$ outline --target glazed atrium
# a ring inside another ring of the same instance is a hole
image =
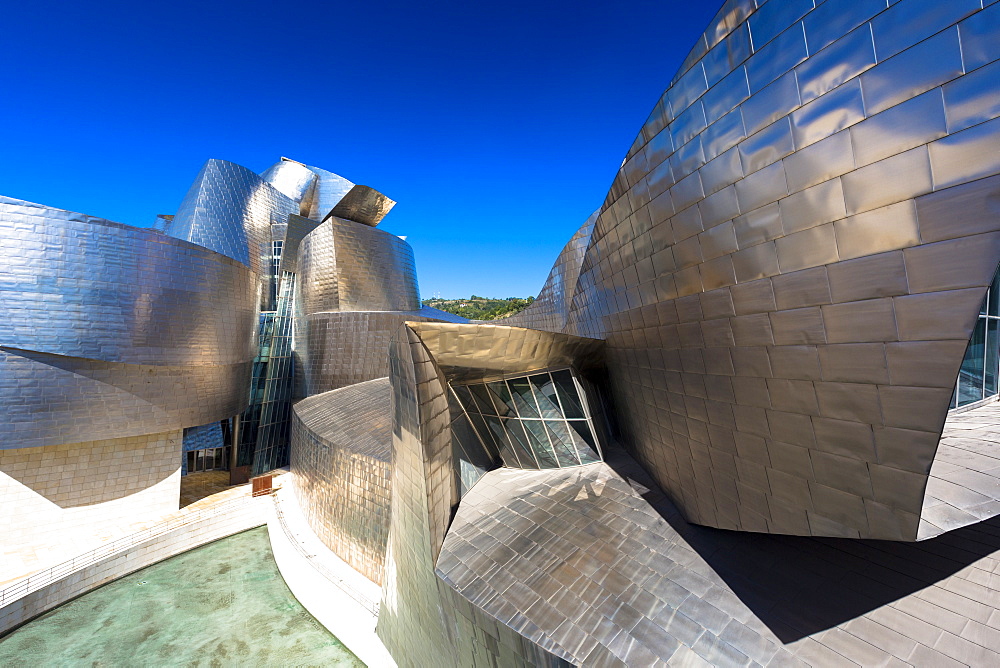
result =
[[[568,241],[532,306],[503,320],[477,323],[420,305],[413,251],[405,241],[376,227],[396,203],[378,191],[285,157],[260,175],[223,160],[208,160],[175,213],[142,228],[0,197],[0,240],[7,263],[0,276],[0,488],[5,499],[0,635],[92,588],[194,546],[255,526],[298,513],[317,546],[354,574],[348,578],[316,575],[316,592],[356,577],[350,591],[370,591],[371,644],[357,654],[372,665],[426,666],[891,665],[1000,665],[1000,132],[1000,4],[994,0],[727,0],[679,68],[631,144],[603,202]],[[183,477],[212,469],[227,471],[231,482],[281,481],[269,511],[206,515],[156,539],[156,518],[176,512]],[[52,571],[124,524],[147,523],[149,556],[109,552],[83,570]],[[295,589],[309,565],[281,572],[305,607],[326,624],[307,587]]]

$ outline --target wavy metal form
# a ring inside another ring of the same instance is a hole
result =
[[[389,379],[381,378],[304,399],[294,406],[291,430],[291,471],[296,476],[295,493],[310,525],[325,544],[345,561],[374,582],[382,583],[389,519],[391,436]]]
[[[406,321],[465,321],[450,314],[429,308],[413,311],[360,311],[315,313],[296,320],[296,397],[302,397],[325,392],[357,383],[389,376],[388,349],[393,333]]]
[[[308,216],[312,207],[318,180],[318,175],[303,164],[283,157],[279,162],[273,165],[260,175],[262,180],[271,185],[278,191],[291,199],[299,205],[299,215]]]
[[[566,328],[580,271],[585,253],[589,245],[597,215],[596,211],[574,235],[559,254],[536,300],[521,312],[504,318],[497,322],[506,326],[524,327],[549,331],[562,331]]]
[[[336,174],[314,166],[308,166],[310,170],[317,175],[315,194],[308,214],[303,214],[312,219],[322,221],[356,184]]]
[[[222,365],[252,361],[255,351],[252,333],[256,320],[257,278],[245,267],[217,253],[156,232],[0,196],[0,236],[6,264],[0,284],[0,345],[61,355],[114,362],[172,366],[201,364]]]
[[[7,198],[0,198],[0,239],[8,263],[0,287],[0,409],[10,430],[0,448],[21,448],[75,442],[84,433],[90,440],[134,436],[206,424],[238,413],[247,399],[247,382],[254,353],[253,326],[256,319],[257,279],[250,270],[229,258],[152,230],[135,228],[92,217]]]
[[[628,432],[627,445],[694,523],[760,532],[912,540],[937,534],[933,527],[920,525],[924,491],[967,340],[1000,257],[1000,219],[996,214],[1000,167],[1000,6],[977,2],[869,2],[773,0],[757,9],[752,2],[727,2],[641,130],[600,211],[575,289],[566,332],[607,339],[613,394]]]
[[[355,185],[337,204],[326,216],[346,219],[374,227],[378,225],[394,206],[396,202],[378,191],[363,185]]]
[[[299,205],[248,169],[227,161],[212,159],[205,164],[182,202],[169,227],[169,235],[200,245],[237,260],[262,276],[269,275],[266,259],[271,255],[271,225],[285,223],[289,214],[299,214]]]
[[[467,666],[485,662],[490,665],[566,666],[563,661],[467,600],[434,573],[454,505],[458,503],[459,487],[452,458],[451,431],[452,418],[447,392],[447,382],[425,346],[410,326],[401,327],[390,348],[392,425],[391,521],[386,559],[386,568],[377,632],[395,659],[404,665]]]
[[[299,247],[298,278],[301,288],[302,314],[309,314],[324,311],[414,311],[421,308],[412,249],[406,242],[396,236],[360,223],[336,218],[329,218],[303,239]]]

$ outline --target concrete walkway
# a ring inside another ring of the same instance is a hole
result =
[[[381,588],[357,572],[324,545],[308,526],[294,495],[294,476],[286,475],[275,481],[280,486],[273,495],[273,509],[268,521],[268,529],[275,561],[288,587],[303,606],[347,647],[371,668],[395,668],[395,663],[375,632]]]

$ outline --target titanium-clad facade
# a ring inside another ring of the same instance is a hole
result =
[[[318,536],[352,567],[374,582],[381,584],[389,523],[391,424],[389,417],[389,380],[383,377],[307,398],[295,404],[291,427],[291,468],[296,473],[294,489],[300,505]]]
[[[973,328],[989,328],[990,311],[979,312],[1000,261],[1000,105],[1000,77],[1000,5],[990,2],[728,1],[703,35],[630,149],[605,203],[562,251],[536,304],[504,322],[515,327],[410,323],[393,343],[393,500],[380,635],[403,665],[440,664],[449,651],[454,665],[667,665],[872,665],[881,663],[990,665],[1000,659],[993,635],[998,586],[990,579],[996,553],[995,409],[948,415],[960,367],[987,366]],[[599,405],[614,412],[615,436],[653,477],[652,481],[620,451],[606,475],[601,462],[569,469],[522,470],[512,444],[507,458],[488,448],[472,416],[500,418],[502,398],[455,393],[504,378],[505,350],[523,373],[586,363],[609,374]],[[579,353],[546,367],[522,326],[605,342],[600,356]],[[923,542],[918,545],[849,541],[851,537]]]
[[[5,395],[20,444],[54,444],[78,415],[108,429],[137,415],[158,429],[206,425],[244,409],[239,459],[259,472],[290,459],[296,492],[312,528],[330,548],[383,587],[377,633],[401,666],[724,665],[997,665],[1000,661],[998,413],[995,402],[948,413],[953,404],[975,404],[994,392],[1000,366],[993,284],[1000,253],[1000,3],[982,0],[727,0],[641,128],[601,208],[571,237],[532,307],[498,324],[456,322],[420,305],[412,252],[403,240],[375,228],[393,201],[331,173],[284,159],[259,177],[228,163],[210,161],[173,219],[160,218],[159,229],[218,252],[214,253],[151,231],[146,242],[218,261],[223,288],[218,319],[167,345],[169,328],[110,318],[106,347],[68,324],[71,337],[9,326],[14,348],[0,337]],[[26,409],[9,381],[23,366],[55,378],[26,386],[71,388],[66,404],[41,396]],[[87,309],[132,301],[96,284],[82,291]],[[44,290],[59,282],[27,272],[17,294],[39,287],[34,302],[56,301]],[[176,385],[136,385],[135,370],[176,378]],[[174,294],[164,292],[147,313],[169,313]],[[69,215],[61,224],[104,225]]]
[[[1000,8],[978,2],[798,2],[778,0],[756,9],[751,3],[727,3],[646,122],[597,217],[562,331],[607,340],[611,386],[628,447],[694,522],[724,528],[766,532],[912,540],[934,534],[921,520],[923,494],[963,355],[1000,256],[999,220],[992,204],[1000,187],[998,80],[995,76]]]
[[[0,380],[0,407],[9,430],[0,447],[15,448],[62,444],[82,440],[108,439],[164,432],[204,424],[234,415],[246,401],[247,383],[254,352],[252,325],[256,316],[257,287],[255,274],[244,266],[224,256],[152,230],[141,229],[8,198],[0,199],[0,234],[7,264],[0,290],[0,356],[4,360]]]

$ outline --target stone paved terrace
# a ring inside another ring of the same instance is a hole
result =
[[[947,419],[927,487],[921,517],[919,537],[928,536],[970,525],[1000,513],[1000,402],[993,402],[983,406],[951,415]]]

